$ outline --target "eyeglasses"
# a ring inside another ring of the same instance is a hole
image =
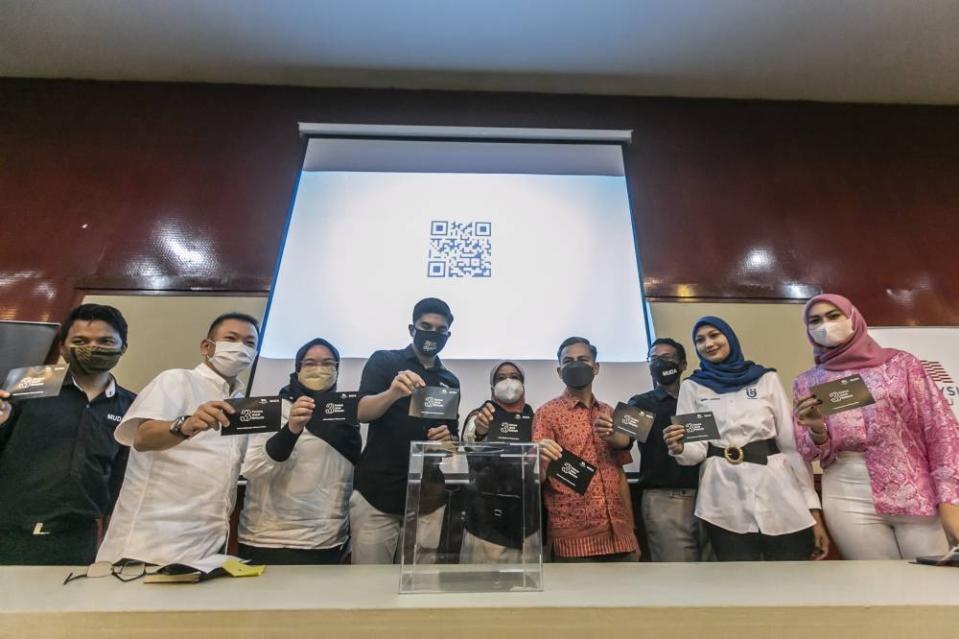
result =
[[[63,585],[82,578],[98,578],[112,576],[125,583],[137,580],[156,571],[159,567],[146,564],[142,562],[130,560],[121,560],[115,564],[108,561],[99,561],[88,566],[85,572],[71,573],[64,580]]]

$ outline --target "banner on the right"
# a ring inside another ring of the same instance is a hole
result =
[[[924,368],[931,378],[937,384],[945,399],[959,419],[959,327],[886,327],[869,329],[870,335],[882,346],[907,351],[921,360]]]

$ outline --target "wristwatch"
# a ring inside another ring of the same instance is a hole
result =
[[[179,437],[186,440],[190,438],[190,436],[182,432],[181,428],[184,423],[189,417],[188,415],[184,415],[177,418],[172,422],[169,431],[170,433]]]

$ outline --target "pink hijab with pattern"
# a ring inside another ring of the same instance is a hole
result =
[[[825,347],[815,342],[810,335],[807,327],[806,332],[807,338],[813,346],[816,364],[828,370],[841,371],[880,366],[901,351],[894,349],[881,347],[868,333],[868,326],[858,309],[845,297],[834,294],[821,294],[810,299],[803,311],[804,324],[808,323],[809,312],[813,305],[820,302],[826,302],[833,305],[852,321],[853,335],[847,342],[836,347]]]

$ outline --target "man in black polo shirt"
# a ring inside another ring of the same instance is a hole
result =
[[[457,420],[447,421],[409,417],[409,396],[416,387],[431,386],[459,388],[459,379],[444,366],[437,355],[445,347],[453,317],[448,304],[436,298],[425,298],[415,305],[409,329],[413,343],[401,350],[381,350],[373,353],[363,370],[359,392],[365,395],[360,401],[358,413],[360,422],[369,422],[367,444],[354,471],[354,490],[350,505],[352,560],[353,564],[374,564],[393,563],[399,559],[398,541],[403,518],[411,441],[451,441],[457,434]]]
[[[127,347],[127,322],[116,308],[86,303],[72,310],[59,331],[60,352],[70,369],[59,396],[8,403],[8,394],[0,392],[0,564],[51,565],[79,565],[93,563],[96,554],[99,528],[109,514],[120,490],[128,449],[118,445],[112,434],[135,396],[117,384],[110,372]]]
[[[663,431],[671,422],[670,418],[675,415],[682,373],[686,367],[686,355],[684,347],[673,339],[662,338],[654,341],[649,353],[649,364],[655,390],[632,397],[628,403],[655,414],[654,423],[645,443],[640,443],[641,465],[638,487],[642,492],[642,520],[646,533],[651,561],[687,562],[708,560],[709,552],[704,527],[694,514],[699,475],[699,466],[681,466],[669,453],[663,438]]]

